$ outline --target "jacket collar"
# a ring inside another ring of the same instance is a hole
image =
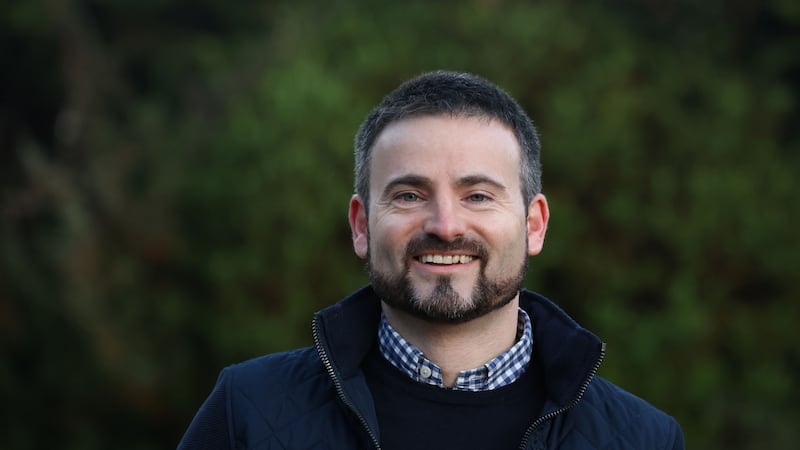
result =
[[[595,374],[604,355],[605,345],[596,335],[582,327],[553,302],[541,295],[531,291],[523,290],[520,299],[520,306],[528,312],[533,322],[534,332],[534,348],[533,355],[536,363],[541,365],[545,381],[546,399],[543,414],[557,409],[570,407],[582,396],[587,384]]]
[[[546,398],[545,409],[549,411],[568,407],[579,398],[602,357],[604,345],[597,336],[580,326],[553,302],[534,292],[523,290],[520,297],[520,306],[527,311],[533,321],[534,341],[534,359],[542,368],[545,380]],[[339,302],[315,314],[315,329],[317,334],[318,351],[325,352],[332,366],[334,376],[339,377],[348,386],[353,377],[362,378],[360,367],[362,361],[376,341],[377,331],[380,315],[380,301],[370,286],[366,286]]]

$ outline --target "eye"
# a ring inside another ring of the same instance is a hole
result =
[[[412,192],[406,192],[398,195],[396,198],[404,202],[415,202],[419,200],[419,196],[416,194]]]
[[[470,195],[466,198],[471,202],[484,202],[490,199],[489,198],[486,194],[479,193],[475,193]]]

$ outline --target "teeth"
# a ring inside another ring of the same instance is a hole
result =
[[[464,264],[469,262],[473,260],[473,256],[463,255],[424,255],[419,257],[419,260],[424,263],[443,264],[447,265],[454,264]]]

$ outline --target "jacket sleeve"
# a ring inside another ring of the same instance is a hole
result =
[[[671,445],[665,446],[665,450],[685,450],[685,445],[684,436],[681,428],[679,424],[673,418],[671,422],[672,428],[672,441]]]
[[[224,369],[221,373],[213,390],[197,412],[178,445],[177,450],[227,449],[233,450],[230,428],[230,418],[228,414],[228,369]]]

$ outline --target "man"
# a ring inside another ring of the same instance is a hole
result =
[[[226,368],[185,434],[178,448],[325,449],[682,449],[684,444],[682,432],[674,419],[595,374],[604,355],[604,344],[544,297],[522,289],[528,258],[541,252],[549,217],[548,204],[541,192],[538,136],[528,116],[508,94],[484,79],[469,74],[434,72],[409,80],[391,93],[367,117],[356,135],[356,193],[350,201],[349,216],[355,254],[367,260],[371,284],[316,315],[313,322],[314,347],[265,356]]]

